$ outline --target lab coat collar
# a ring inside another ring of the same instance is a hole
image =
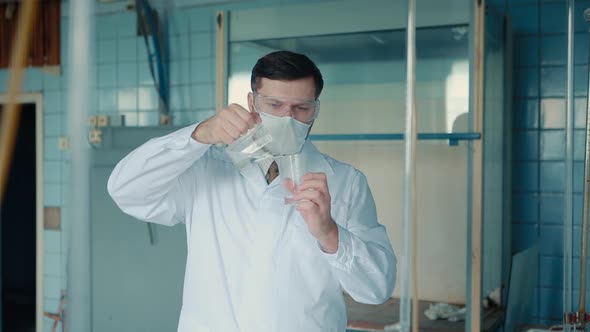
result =
[[[333,174],[334,172],[332,167],[328,161],[327,162],[326,156],[322,154],[312,142],[307,139],[303,148],[302,153],[307,154],[308,158],[309,156],[308,163],[308,167],[310,172],[319,172],[327,174]]]

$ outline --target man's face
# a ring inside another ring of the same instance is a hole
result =
[[[317,113],[318,103],[315,99],[315,85],[313,77],[290,81],[271,80],[266,78],[261,78],[256,93],[249,93],[248,98],[250,110],[255,111],[264,112],[278,117],[288,116],[292,117],[299,121],[306,123],[310,123],[314,120]]]

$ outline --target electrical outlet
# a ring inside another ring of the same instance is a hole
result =
[[[62,136],[58,138],[58,146],[59,150],[68,150],[69,148],[69,139],[66,137],[64,136]]]
[[[95,130],[91,130],[89,134],[89,139],[90,143],[95,144],[102,143],[102,131],[97,129],[93,129]]]
[[[109,125],[109,116],[105,115],[99,115],[97,118],[97,127],[105,127]]]
[[[88,119],[88,125],[91,127],[96,127],[97,125],[97,117],[95,116],[90,116]]]

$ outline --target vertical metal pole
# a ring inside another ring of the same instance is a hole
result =
[[[579,313],[585,313],[586,287],[587,263],[588,237],[588,211],[590,203],[590,121],[590,117],[588,116],[588,112],[590,105],[590,94],[587,94],[586,113],[586,128],[585,167],[584,186],[583,207],[582,230],[582,236],[580,260],[580,272]],[[590,18],[590,8],[585,10],[584,15],[584,19],[589,22]],[[590,72],[589,70],[587,79],[588,85],[588,89],[590,92]],[[590,60],[590,48],[589,50],[589,62]]]
[[[415,47],[415,0],[408,0],[407,43],[406,114],[406,127],[404,139],[405,147],[404,188],[403,253],[401,261],[400,279],[401,283],[400,298],[400,323],[401,331],[409,332],[411,326],[413,331],[417,331],[418,327],[417,317],[418,313],[417,307],[416,262],[416,195],[415,167],[416,131],[416,99],[415,88],[416,84],[415,69],[416,54]]]
[[[568,28],[567,43],[567,57],[566,108],[566,147],[565,170],[564,213],[564,290],[563,295],[564,307],[564,312],[569,313],[573,311],[572,304],[573,304],[572,271],[573,262],[572,249],[573,233],[572,216],[573,174],[573,92],[573,51],[573,20],[574,0],[568,0],[567,24]]]
[[[68,63],[71,69],[68,79],[68,99],[69,131],[71,139],[71,154],[72,178],[69,193],[69,200],[65,203],[71,212],[68,226],[70,230],[68,236],[69,243],[68,258],[68,291],[67,295],[68,311],[66,315],[69,331],[92,331],[91,326],[90,240],[89,199],[89,182],[87,121],[89,105],[88,101],[92,100],[91,95],[91,84],[93,80],[90,69],[93,63],[91,59],[92,54],[91,43],[94,39],[93,31],[94,23],[93,0],[77,0],[70,2],[70,50]]]
[[[216,13],[216,102],[216,111],[219,112],[224,106],[226,102],[226,76],[225,69],[227,68],[226,63],[226,42],[227,14],[221,10]]]

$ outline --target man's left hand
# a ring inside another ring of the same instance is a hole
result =
[[[323,173],[308,173],[303,176],[303,182],[298,186],[296,191],[292,190],[288,182],[287,184],[293,195],[291,200],[298,201],[296,207],[305,221],[311,234],[317,239],[324,252],[329,253],[335,253],[338,249],[338,228],[331,216],[331,197],[328,188],[326,175]]]

